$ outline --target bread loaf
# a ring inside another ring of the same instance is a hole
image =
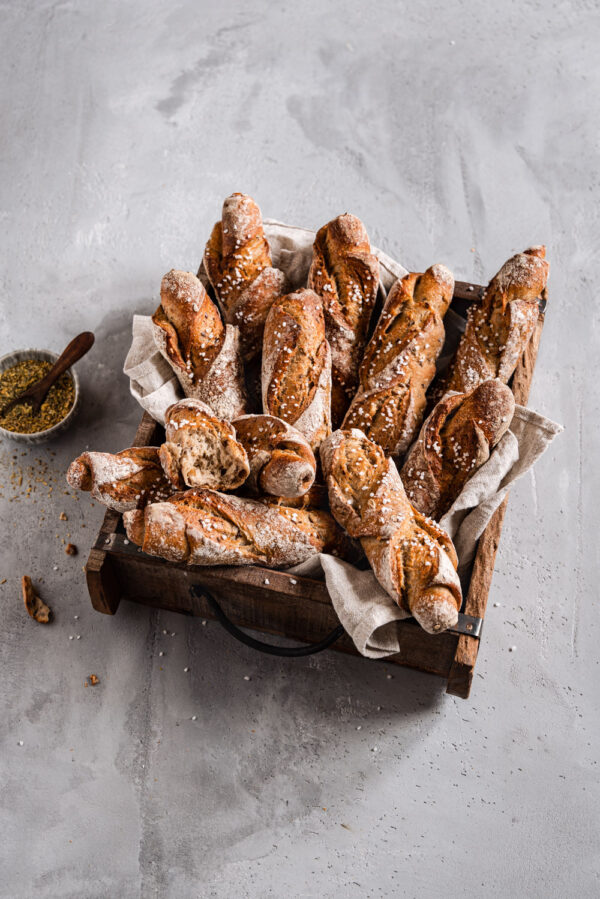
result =
[[[226,322],[239,326],[241,338],[241,349],[244,360],[249,360],[260,353],[265,320],[273,300],[285,293],[286,281],[283,273],[272,266],[269,244],[264,234],[260,209],[251,197],[235,192],[224,201],[221,221],[215,224],[204,254],[204,267],[223,311]]]
[[[219,418],[230,419],[244,413],[246,404],[243,369],[239,352],[239,334],[236,328],[222,323],[218,310],[195,275],[191,273],[172,270],[163,279],[161,286],[161,304],[152,317],[155,341],[160,352],[173,368],[185,395],[197,398],[206,403]]]
[[[174,491],[163,471],[159,458],[159,449],[155,447],[132,447],[115,454],[100,452],[84,452],[72,462],[67,472],[67,481],[71,487],[90,492],[95,499],[110,509],[121,512],[143,507],[148,503],[168,498]]]
[[[321,300],[312,290],[303,289],[275,300],[265,323],[262,366],[262,392],[264,413],[284,420],[301,432],[314,450],[331,431],[330,405],[331,391],[331,353],[325,334],[325,325]]]
[[[352,214],[344,214],[331,221],[317,232],[313,248],[313,257],[307,284],[323,299],[326,333],[332,352],[332,418],[334,428],[339,426],[356,390],[360,357],[366,341],[370,318],[375,304],[379,282],[379,263],[376,256],[370,252],[370,244],[364,224]]]
[[[270,505],[235,496],[197,488],[173,495],[168,501],[147,506],[144,511],[136,510],[123,515],[128,537],[146,552],[173,561],[205,566],[258,564],[273,568],[284,568],[298,564],[320,552],[343,554],[348,546],[348,540],[325,510],[295,509],[282,505]]]
[[[270,508],[276,508],[279,514],[295,524],[304,527],[308,526],[320,533],[324,544],[327,548],[321,551],[338,557],[354,564],[364,557],[360,543],[348,535],[336,522],[329,510],[325,487],[312,487],[309,493],[297,498],[290,498],[270,496],[264,496],[257,498],[260,503]],[[324,499],[321,492],[325,493]]]
[[[481,303],[472,303],[468,315],[466,329],[461,338],[456,354],[447,371],[435,388],[434,399],[438,399],[448,391],[468,392],[484,381],[497,378],[504,383],[508,382],[535,328],[539,315],[539,298],[545,288],[550,267],[545,258],[545,246],[531,247],[508,260],[490,282]]]
[[[491,452],[508,428],[514,413],[515,403],[512,391],[498,379],[483,382],[470,393],[452,394],[439,401],[421,429],[420,435],[411,448],[401,471],[401,478],[409,500],[424,515],[439,521],[450,508],[469,479],[488,459]]]
[[[448,268],[435,264],[422,274],[412,273],[394,283],[372,337],[366,348],[359,372],[360,387],[344,419],[343,427],[359,429],[383,448],[386,454],[403,455],[417,435],[425,414],[427,389],[435,374],[436,362],[444,342],[443,318],[453,296],[454,279]]]
[[[383,450],[357,429],[336,431],[320,446],[321,461],[327,480],[331,513],[350,536],[359,538],[377,580],[400,607],[411,613],[428,633],[438,633],[456,624],[461,603],[461,588],[457,573],[457,558],[452,542],[445,532],[411,505],[407,498],[394,462],[385,456]]]
[[[165,473],[177,491],[187,487],[203,487],[222,490],[232,490],[244,483],[250,470],[245,449],[236,439],[236,432],[232,425],[214,416],[207,405],[194,398],[188,398],[168,407],[165,416],[166,442],[160,447],[159,456]]]
[[[245,485],[257,493],[261,492],[277,496],[300,497],[309,491],[315,479],[316,465],[315,457],[307,440],[298,430],[281,419],[268,415],[246,415],[235,419],[232,423],[238,440],[246,451],[250,469],[250,473]]]

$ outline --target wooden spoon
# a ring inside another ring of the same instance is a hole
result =
[[[34,414],[38,413],[43,402],[50,389],[59,378],[65,372],[88,352],[94,343],[95,338],[92,332],[87,331],[81,333],[71,341],[45,376],[7,403],[0,411],[0,418],[16,405],[25,402],[30,404]]]

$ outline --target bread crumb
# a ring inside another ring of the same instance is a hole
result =
[[[59,518],[62,521],[67,521],[68,519],[67,515],[63,512],[61,512]]]
[[[25,574],[22,578],[22,593],[25,606],[29,615],[39,623],[49,623],[52,616],[52,611],[37,594],[34,589],[30,577]]]
[[[90,685],[94,686],[98,684],[99,683],[99,679],[95,674],[91,674],[89,677],[89,681]]]
[[[77,554],[78,551],[77,546],[71,543],[68,543],[65,548],[65,553],[72,556]]]

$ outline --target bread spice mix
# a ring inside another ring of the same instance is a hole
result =
[[[25,402],[10,409],[5,416],[0,416],[0,426],[7,430],[25,434],[31,434],[46,430],[57,424],[65,418],[73,405],[75,398],[75,387],[70,375],[65,372],[50,389],[38,412],[34,413],[31,405]],[[0,408],[44,377],[52,367],[52,362],[34,359],[27,359],[19,362],[0,373]]]

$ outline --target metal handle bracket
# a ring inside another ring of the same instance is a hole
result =
[[[328,648],[345,633],[343,626],[339,625],[322,640],[315,644],[311,644],[295,647],[288,647],[278,646],[255,639],[239,628],[229,619],[218,602],[212,594],[201,586],[191,585],[191,593],[194,598],[205,598],[216,618],[228,633],[242,643],[258,651],[266,654],[284,657],[299,657],[306,656],[320,652]]]
[[[480,638],[482,633],[483,619],[481,618],[461,613],[458,616],[458,621],[455,627],[449,629],[449,632],[464,635]]]

